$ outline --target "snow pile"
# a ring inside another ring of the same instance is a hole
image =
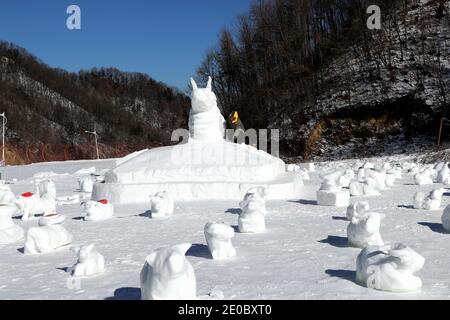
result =
[[[204,229],[205,236],[207,244],[212,256],[216,260],[223,260],[231,258],[236,256],[236,251],[232,244],[231,240],[235,234],[234,229],[224,224],[208,223]]]
[[[240,204],[240,207],[242,211],[239,216],[238,223],[239,231],[242,233],[263,233],[266,229],[265,223],[266,207],[266,202],[264,196],[266,189],[264,188],[254,188],[249,190],[244,199]]]
[[[66,229],[58,225],[53,226],[35,227],[29,229],[27,233],[26,238],[24,249],[24,254],[40,254],[49,253],[61,247],[66,246],[72,243],[72,236]]]
[[[22,216],[22,221],[27,221],[36,217],[34,216],[43,214],[44,216],[53,215],[56,211],[56,199],[48,197],[44,197],[42,198],[35,194],[30,192],[26,192],[19,196],[14,203],[19,208],[19,212]]]
[[[450,205],[446,207],[442,216],[442,224],[444,229],[448,232],[450,232]]]
[[[1,204],[0,207],[0,245],[10,244],[19,241],[24,238],[24,233],[23,229],[19,226],[15,225],[11,217],[17,212],[17,208],[12,204],[6,205]]]
[[[445,190],[441,188],[428,193],[420,191],[415,194],[414,199],[414,208],[416,209],[433,210],[440,210],[443,196]]]
[[[101,221],[109,219],[113,217],[114,215],[114,206],[107,200],[102,200],[98,201],[88,201],[85,205],[85,215],[84,220],[87,221]]]
[[[347,233],[349,244],[355,247],[361,248],[365,248],[369,246],[380,246],[384,245],[380,232],[381,221],[385,216],[375,212],[369,212],[368,202],[361,202],[349,207],[347,214],[347,218],[349,219],[350,223],[347,229]]]
[[[15,201],[16,197],[9,186],[4,184],[0,183],[0,205],[8,205]]]
[[[299,165],[293,164],[287,164],[286,167],[286,171],[291,173],[294,172],[300,175],[301,179],[304,180],[309,180],[311,179],[309,173],[309,171],[300,167]]]
[[[174,212],[174,202],[173,198],[170,193],[166,191],[161,191],[163,192],[158,192],[158,193],[151,197],[151,217],[154,218],[162,218],[171,216]]]
[[[141,296],[142,300],[193,300],[197,298],[196,289],[196,277],[192,266],[185,256],[187,252],[190,248],[192,244],[183,244],[175,246],[164,248],[157,250],[147,257],[145,264],[140,274],[141,292]]]
[[[94,250],[94,244],[78,247],[74,249],[78,256],[78,261],[74,266],[72,272],[72,276],[79,277],[87,277],[92,276],[104,270],[105,263],[104,258],[101,254]]]
[[[342,176],[341,172],[337,172],[321,177],[324,181],[322,184],[320,189],[317,193],[317,201],[318,205],[323,206],[346,207],[349,205],[350,197],[350,192],[346,190],[342,190],[342,186],[339,184],[343,181],[339,181]]]
[[[403,292],[418,291],[422,286],[422,280],[414,274],[422,269],[425,263],[425,259],[409,247],[399,244],[393,244],[395,245],[377,246],[366,247],[359,255],[357,259],[357,280],[360,284],[376,290],[395,292]]]

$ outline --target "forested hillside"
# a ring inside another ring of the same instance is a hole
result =
[[[189,98],[176,90],[154,80],[145,74],[121,72],[115,69],[96,69],[72,73],[49,67],[25,50],[10,43],[0,42],[0,113],[5,111],[8,118],[7,131],[7,163],[25,163],[41,161],[91,158],[95,155],[93,137],[85,133],[86,129],[92,132],[95,128],[99,134],[101,157],[118,157],[140,149],[170,143],[171,132],[175,129],[186,126],[187,112],[189,108]]]
[[[448,93],[450,78],[450,49],[449,0],[379,0],[375,1],[357,0],[256,0],[248,13],[238,17],[235,27],[222,31],[218,44],[208,52],[198,72],[199,81],[211,74],[215,79],[215,89],[224,112],[239,110],[246,127],[281,129],[283,154],[305,159],[370,155],[382,153],[386,151],[403,152],[412,146],[419,147],[436,143],[438,124],[448,108]],[[374,4],[381,6],[382,30],[369,30],[367,8]],[[447,130],[446,140],[450,139],[450,131]]]

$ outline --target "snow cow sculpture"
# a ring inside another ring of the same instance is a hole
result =
[[[104,258],[101,254],[94,250],[94,244],[85,246],[77,247],[72,250],[77,253],[78,257],[78,261],[74,266],[72,272],[72,276],[77,277],[87,277],[92,276],[104,270],[105,263]]]
[[[380,246],[384,245],[380,232],[381,221],[384,217],[384,215],[374,212],[370,212],[367,203],[364,203],[356,204],[355,203],[353,213],[347,214],[350,221],[347,231],[348,240],[350,245],[359,248],[363,248],[375,245]]]
[[[27,233],[26,238],[24,249],[24,254],[42,254],[49,253],[61,247],[66,246],[72,243],[72,236],[66,229],[59,225],[52,225],[54,226],[34,227],[29,229]]]
[[[174,214],[174,202],[173,198],[170,193],[166,191],[161,191],[163,192],[159,192],[151,197],[151,217],[154,218],[161,218],[168,217]]]
[[[185,256],[191,245],[187,243],[169,247],[158,249],[147,257],[145,264],[140,274],[141,296],[141,300],[193,300],[197,298],[196,289],[196,277],[192,266]]]
[[[7,205],[0,204],[0,245],[11,244],[23,239],[24,235],[24,230],[13,222],[12,217],[17,211],[17,207],[11,204]]]
[[[49,197],[44,197],[42,198],[35,194],[30,192],[26,192],[19,196],[13,203],[18,207],[19,211],[22,215],[22,221],[27,221],[34,218],[37,215],[43,214],[44,216],[53,215],[56,210],[56,199]]]
[[[263,233],[266,229],[265,221],[266,209],[266,205],[265,200],[261,192],[264,189],[251,189],[246,195],[240,205],[242,211],[239,216],[238,223],[239,231],[242,233]]]
[[[16,198],[16,197],[9,186],[4,184],[0,183],[0,205],[8,205],[14,202]]]
[[[208,247],[214,260],[223,260],[231,258],[236,256],[236,251],[232,244],[231,240],[235,234],[234,229],[224,224],[208,223],[204,229],[205,236]]]
[[[88,201],[84,206],[85,214],[84,221],[101,221],[109,219],[114,216],[114,205],[110,204],[108,200],[104,199],[99,201]]]
[[[442,202],[443,195],[445,191],[445,190],[441,188],[435,190],[428,194],[424,192],[417,192],[414,197],[414,208],[416,209],[433,210],[439,210],[441,206]]]
[[[323,206],[346,207],[349,205],[350,199],[350,192],[346,190],[343,190],[341,185],[342,181],[340,181],[342,174],[341,172],[336,172],[322,177],[323,182],[320,189],[317,193],[317,201],[318,205]]]
[[[91,194],[93,192],[94,182],[92,176],[87,176],[80,178],[79,181],[78,180],[80,192],[87,194]]]
[[[35,182],[35,195],[41,198],[48,199],[56,199],[56,186],[54,182],[50,179],[36,179]]]
[[[422,286],[422,280],[414,274],[422,269],[426,260],[412,249],[402,244],[393,244],[395,245],[377,246],[371,246],[364,249],[359,255],[357,259],[357,271],[356,276],[357,282],[364,286],[377,290],[393,292],[408,292],[420,290]]]

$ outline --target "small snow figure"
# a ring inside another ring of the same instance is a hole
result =
[[[91,194],[93,192],[94,182],[93,178],[91,176],[87,176],[79,179],[79,184],[80,192],[87,194]]]
[[[441,206],[444,192],[444,189],[440,188],[435,190],[428,194],[424,192],[417,192],[414,197],[414,208],[416,209],[433,210],[439,210]]]
[[[392,292],[410,292],[419,290],[422,286],[422,280],[414,274],[423,268],[425,261],[423,257],[410,248],[401,244],[393,244],[395,245],[377,246],[366,247],[359,255],[357,259],[357,282],[364,286],[378,290]]]
[[[367,212],[370,208],[369,204],[368,202],[364,202],[360,201],[362,202],[357,202],[351,205],[347,208],[347,211],[346,216],[348,221],[351,221],[357,212]]]
[[[192,244],[182,244],[176,246],[158,249],[147,257],[145,264],[140,274],[141,296],[141,300],[193,300],[197,298],[196,289],[196,277],[192,266],[185,256]]]
[[[105,263],[104,258],[101,254],[94,250],[94,244],[91,245],[79,247],[73,249],[78,255],[78,260],[73,268],[72,272],[72,276],[77,277],[87,277],[92,276],[104,270]]]
[[[367,203],[362,203],[360,204],[356,204],[354,208],[353,215],[349,214],[348,217],[351,218],[350,223],[347,229],[347,233],[349,244],[355,247],[360,248],[364,248],[368,246],[378,245],[379,246],[384,245],[380,232],[381,221],[385,216],[378,213],[372,212],[368,212],[368,208]]]
[[[218,224],[208,223],[205,227],[204,231],[207,244],[214,260],[223,260],[231,258],[236,256],[236,251],[232,244],[231,240],[235,235],[234,229],[224,224]]]
[[[11,204],[9,205],[0,205],[0,245],[11,244],[19,241],[24,238],[24,232],[22,228],[13,222],[12,217],[17,211],[17,207]]]
[[[14,202],[16,198],[16,197],[12,191],[11,191],[10,187],[4,184],[0,183],[0,205],[8,205]]]
[[[84,220],[87,221],[101,221],[109,219],[113,217],[114,215],[114,208],[112,204],[110,204],[108,200],[102,200],[98,201],[88,201],[85,205],[85,215]]]
[[[42,198],[35,194],[30,192],[27,192],[18,197],[13,203],[18,207],[19,211],[22,215],[22,221],[27,221],[33,219],[37,215],[43,214],[45,216],[54,214],[56,210],[56,199],[46,197]]]
[[[443,227],[446,231],[450,233],[450,205],[445,208],[442,218],[442,223]]]
[[[35,195],[45,199],[56,199],[56,186],[53,180],[47,179],[41,180],[43,179],[35,179]]]
[[[151,217],[154,218],[162,218],[171,216],[174,212],[174,201],[170,193],[166,191],[163,191],[158,193],[151,197]]]
[[[242,212],[239,217],[238,224],[240,233],[263,233],[266,229],[265,223],[266,207],[265,200],[263,194],[265,188],[259,189],[251,189],[246,195],[240,205]]]
[[[322,206],[345,207],[349,206],[350,198],[350,192],[346,190],[342,190],[342,187],[339,180],[341,179],[342,175],[340,172],[336,172],[323,177],[322,178],[324,181],[320,189],[317,193],[317,201],[318,205]]]
[[[440,170],[438,171],[437,180],[438,183],[446,183],[450,177],[450,169],[448,165],[448,163],[444,163],[444,164]]]
[[[49,253],[61,247],[66,246],[72,243],[72,236],[64,227],[57,225],[56,226],[34,227],[29,229],[27,233],[24,250],[24,254],[40,254]]]
[[[433,184],[433,181],[431,176],[432,174],[431,170],[427,169],[417,174],[414,177],[416,185],[428,185]]]

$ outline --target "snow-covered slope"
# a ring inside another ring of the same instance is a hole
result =
[[[66,228],[74,237],[74,246],[93,244],[105,258],[106,266],[105,272],[77,283],[70,282],[66,269],[74,265],[78,256],[67,247],[49,255],[27,256],[20,253],[23,243],[0,247],[0,299],[140,299],[139,275],[147,256],[154,250],[162,246],[191,242],[193,246],[186,256],[195,269],[198,285],[198,296],[205,296],[214,289],[224,292],[225,299],[450,299],[450,234],[444,234],[440,222],[442,210],[433,212],[409,209],[418,190],[429,191],[441,185],[414,186],[412,176],[407,176],[377,198],[366,198],[372,210],[387,215],[380,230],[386,243],[401,242],[409,246],[426,258],[425,267],[419,274],[424,283],[422,292],[410,294],[390,294],[367,289],[355,283],[356,259],[361,250],[347,247],[345,209],[316,206],[316,192],[321,184],[317,175],[354,166],[357,160],[318,164],[318,173],[311,173],[312,181],[307,181],[300,198],[287,201],[267,201],[266,232],[262,234],[236,234],[233,243],[237,251],[237,257],[223,261],[212,260],[204,237],[204,225],[209,222],[220,222],[237,227],[239,205],[236,201],[176,203],[175,215],[168,219],[152,220],[145,213],[150,209],[150,205],[116,207],[115,218],[101,222],[86,222],[80,219],[83,211],[78,204],[60,207],[59,212],[67,215]],[[99,170],[113,167],[115,161],[82,161],[54,163],[5,168],[0,170],[4,179],[19,179],[11,188],[17,194],[33,190],[32,177],[35,173],[52,171],[57,174],[54,178],[59,196],[72,195],[78,187],[76,171],[94,166]],[[15,222],[26,229],[36,225],[38,221],[22,222],[16,219]],[[445,193],[443,206],[450,204],[450,197]],[[392,160],[406,162],[414,159],[397,157]],[[372,162],[392,161],[385,158],[376,158]]]

